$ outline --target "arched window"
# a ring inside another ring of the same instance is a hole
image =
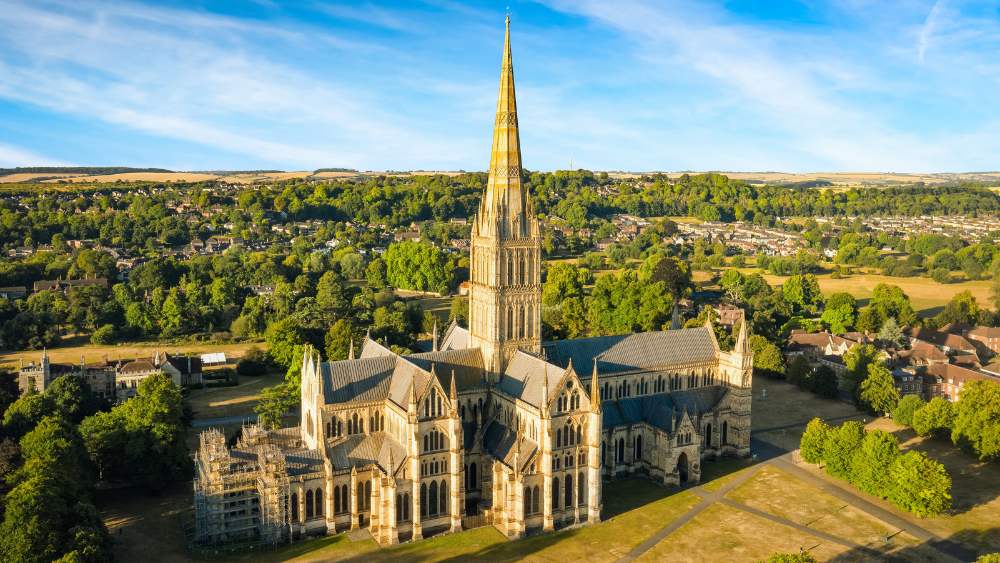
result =
[[[568,508],[573,506],[573,479],[572,475],[566,475],[565,480],[565,499],[564,506]]]
[[[358,433],[364,433],[364,420],[362,416],[358,421],[358,430],[357,428]]]
[[[725,445],[728,444],[728,421],[723,421],[722,425],[721,436],[721,445]]]
[[[643,452],[642,445],[642,434],[636,436],[635,445],[635,453],[634,458],[641,461]]]
[[[340,487],[334,487],[334,513],[337,514],[342,511],[341,504]]]
[[[297,493],[292,493],[290,500],[291,508],[291,519],[294,523],[299,521],[299,511],[298,498]]]
[[[523,496],[523,511],[525,515],[531,514],[531,507],[532,506],[531,499],[532,490],[529,487],[524,487]]]
[[[556,444],[557,447],[562,447],[562,429],[557,429]]]
[[[422,483],[420,489],[420,512],[422,518],[426,517],[428,513],[428,500],[427,487],[425,483]]]
[[[403,494],[397,494],[396,501],[396,519],[397,523],[403,521],[403,506],[404,508],[403,499]]]
[[[371,481],[366,481],[364,487],[364,510],[370,510],[371,506]]]
[[[349,434],[353,434],[357,433],[357,421],[358,417],[356,412],[352,416],[349,426],[348,431]]]
[[[553,478],[552,495],[552,509],[554,510],[558,509],[559,505],[560,487],[559,488],[560,483],[558,478]]]
[[[582,443],[582,426],[577,426],[576,431],[576,442],[578,443]]]
[[[471,486],[469,488],[473,489],[477,489],[479,488],[477,476],[477,466],[474,461],[470,466],[470,482]]]
[[[440,480],[440,488],[439,492],[440,496],[440,500],[439,507],[442,514],[449,514],[448,501],[448,489],[445,480]]]
[[[532,496],[532,513],[536,514],[540,512],[540,507],[539,488],[537,485],[533,487]]]
[[[601,463],[602,467],[606,465],[606,443],[602,441],[601,446]]]
[[[357,509],[359,512],[364,510],[364,491],[365,493],[364,483],[358,481],[357,486],[357,497],[356,499]]]
[[[428,504],[429,502],[428,514],[431,516],[435,516],[438,512],[438,485],[436,481],[432,481],[429,487],[428,494]]]
[[[704,448],[712,448],[712,427],[711,423],[707,423],[705,428],[704,437]]]
[[[616,463],[620,464],[624,462],[624,438],[619,438],[617,446],[616,459]]]
[[[403,508],[404,520],[409,521],[411,518],[411,502],[410,498],[409,493],[404,493],[403,498]]]
[[[318,518],[323,515],[324,510],[323,503],[324,505],[323,499],[324,500],[322,488],[321,487],[316,489],[314,498],[315,506],[315,513]]]
[[[430,445],[429,438],[430,440],[430,435],[425,435],[423,439],[423,451],[425,452],[430,451]]]
[[[587,482],[581,478],[578,482],[578,496],[577,500],[579,505],[586,505],[587,499]]]
[[[350,510],[349,499],[349,495],[348,484],[341,485],[342,510],[345,512]]]

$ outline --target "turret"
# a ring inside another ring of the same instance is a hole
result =
[[[436,318],[433,325],[432,336],[432,351],[435,352],[439,351],[438,334],[438,324]]]

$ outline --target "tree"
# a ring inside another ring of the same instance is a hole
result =
[[[966,290],[955,295],[952,298],[946,305],[943,311],[938,315],[936,320],[941,324],[956,323],[971,325],[977,324],[981,310],[975,298],[970,291]]]
[[[899,402],[899,394],[894,384],[892,373],[882,363],[872,363],[868,366],[866,379],[862,382],[860,390],[860,399],[873,413],[889,414]]]
[[[807,358],[800,354],[794,356],[788,361],[785,373],[786,379],[789,383],[793,383],[802,389],[809,389],[812,385],[812,368]]]
[[[115,326],[110,324],[105,324],[92,333],[91,338],[91,343],[98,345],[103,345],[112,344],[115,339]]]
[[[380,257],[376,257],[367,265],[365,272],[366,279],[370,286],[375,289],[385,288],[388,284],[387,270],[385,261]]]
[[[950,432],[955,420],[955,409],[952,403],[940,397],[934,397],[926,404],[914,412],[912,418],[912,426],[915,432],[922,436],[928,436],[933,434],[940,435]]]
[[[662,253],[657,253],[649,256],[639,268],[639,279],[653,283],[663,282],[667,290],[676,300],[684,296],[692,284],[691,272],[687,262],[673,256],[668,256]]]
[[[265,428],[272,429],[281,428],[284,416],[300,403],[300,392],[287,382],[263,389],[261,395],[261,399],[253,409],[258,416],[258,422]]]
[[[880,283],[873,290],[873,294],[869,302],[871,307],[878,311],[882,319],[890,317],[895,318],[901,326],[911,326],[916,320],[916,314],[907,295],[898,286]]]
[[[849,293],[842,292],[830,295],[825,302],[823,314],[821,316],[821,320],[829,329],[832,333],[839,334],[848,331],[854,324],[857,311],[856,299]]]
[[[720,286],[726,293],[729,298],[734,301],[743,301],[743,290],[745,281],[745,277],[739,270],[733,269],[727,269],[722,275],[720,279]]]
[[[878,349],[871,344],[859,344],[851,347],[843,356],[843,360],[846,368],[846,378],[848,385],[848,391],[857,399],[861,382],[867,377],[869,365],[876,361],[879,353]]]
[[[818,464],[822,463],[824,459],[825,445],[829,437],[830,429],[820,418],[813,418],[807,425],[805,430],[800,440],[800,454],[803,460],[809,463]]]
[[[348,320],[344,319],[338,319],[330,328],[325,337],[326,347],[326,356],[329,361],[343,360],[347,359],[355,334],[354,328]]]
[[[468,297],[458,296],[452,297],[449,315],[449,321],[456,321],[461,324],[468,324],[469,306],[469,302]]]
[[[754,354],[753,363],[755,372],[774,378],[783,378],[785,370],[784,361],[780,349],[761,335],[754,334],[749,337],[749,345]]]
[[[911,450],[893,460],[890,470],[890,484],[887,497],[896,506],[920,516],[933,516],[951,508],[951,491],[952,480],[945,467],[922,452]]]
[[[20,397],[8,407],[4,414],[3,422],[5,431],[9,434],[18,437],[22,436],[32,430],[42,418],[50,414],[54,408],[50,396],[31,391]]]
[[[961,393],[956,407],[951,436],[954,443],[969,447],[981,460],[1000,459],[1000,385],[986,381],[967,382]]]
[[[906,426],[912,426],[913,422],[913,414],[926,404],[919,395],[911,394],[903,397],[892,412],[892,418],[899,424]]]
[[[872,495],[884,498],[888,493],[891,480],[890,467],[900,453],[898,441],[892,434],[881,430],[874,430],[866,433],[859,449],[855,452],[851,465],[851,472],[850,481],[860,489]]]
[[[241,359],[237,362],[236,369],[238,375],[243,376],[261,376],[267,374],[268,364],[268,358],[266,353],[259,348],[255,347],[251,347],[246,351]]]
[[[825,365],[820,365],[813,371],[811,379],[811,390],[816,394],[824,398],[831,399],[837,398],[839,391],[839,378],[834,370]]]
[[[542,304],[549,306],[559,306],[565,298],[576,297],[581,297],[583,293],[583,287],[587,277],[587,270],[582,270],[571,264],[565,263],[556,263],[548,268],[542,290]]]
[[[792,276],[782,284],[782,293],[785,300],[798,310],[803,311],[811,311],[822,296],[819,288],[818,281],[814,274],[798,274]]]
[[[447,292],[453,282],[454,266],[440,249],[429,243],[410,241],[390,244],[384,256],[388,284],[397,288],[424,291],[433,291],[443,294]]]
[[[83,420],[79,427],[90,456],[103,481],[123,481],[141,484],[151,490],[158,490],[174,482],[188,477],[191,463],[185,440],[186,419],[184,413],[180,389],[166,374],[158,373],[147,378],[139,384],[135,397],[105,412],[100,412]]]
[[[904,336],[902,331],[895,319],[890,317],[885,320],[880,329],[876,337],[879,342],[887,346],[896,347],[900,346],[904,341]]]
[[[851,420],[844,423],[838,427],[831,428],[823,448],[823,459],[826,465],[825,469],[831,475],[845,479],[850,478],[854,453],[860,446],[865,434],[864,426],[860,422]]]
[[[284,318],[270,325],[264,335],[269,347],[269,353],[274,362],[286,368],[295,361],[300,351],[296,349],[306,342],[305,332],[295,318]]]

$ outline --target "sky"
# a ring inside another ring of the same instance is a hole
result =
[[[325,166],[369,170],[484,170],[488,164],[502,48],[504,15],[509,9],[524,166],[529,169],[655,170],[961,172],[1000,170],[1000,0],[516,0],[502,1],[415,0],[407,2],[281,0],[209,1],[0,0],[0,167],[43,165],[118,165],[190,170],[311,170]]]

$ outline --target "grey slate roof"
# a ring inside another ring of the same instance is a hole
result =
[[[512,397],[520,399],[536,407],[541,405],[542,398],[543,378],[547,378],[550,398],[566,370],[564,368],[522,351],[517,351],[511,358],[499,380],[498,386],[501,391]]]
[[[396,365],[396,358],[392,356],[377,356],[364,358],[322,363],[321,367],[324,385],[324,392],[327,404],[332,404],[356,401],[364,402],[368,401],[383,400],[389,396],[390,380]]]
[[[506,427],[497,421],[493,421],[484,433],[484,450],[510,467],[513,466],[515,454],[517,454],[518,462],[522,466],[518,469],[523,469],[532,461],[534,454],[538,449],[537,443],[521,434],[519,442],[517,434],[513,431],[508,432]]]
[[[449,392],[451,375],[454,370],[455,375],[457,391],[461,392],[467,390],[485,388],[486,384],[484,379],[485,371],[483,356],[479,347],[469,349],[455,349],[409,355],[405,357],[425,371],[430,371],[432,363],[434,365],[436,374],[444,390]]]
[[[619,426],[644,422],[668,432],[672,432],[676,421],[687,411],[690,416],[694,417],[710,411],[725,397],[726,389],[720,386],[711,386],[669,393],[615,400],[602,401],[602,423],[605,430]]]
[[[359,434],[350,436],[328,448],[328,452],[332,463],[335,470],[349,469],[356,465],[360,467],[371,464],[377,464],[385,471],[394,473],[406,458],[405,448],[386,432],[377,432],[372,434]],[[395,467],[389,468],[390,450],[392,454],[392,460]]]
[[[565,367],[571,358],[577,370],[591,370],[595,357],[598,361],[598,372],[602,374],[648,369],[672,365],[710,362],[716,360],[717,348],[713,335],[708,327],[586,338],[547,342],[543,344],[544,352],[549,361]]]
[[[454,320],[447,330],[443,338],[439,347],[442,350],[451,350],[466,349],[470,347],[470,335],[468,330],[460,326]]]

